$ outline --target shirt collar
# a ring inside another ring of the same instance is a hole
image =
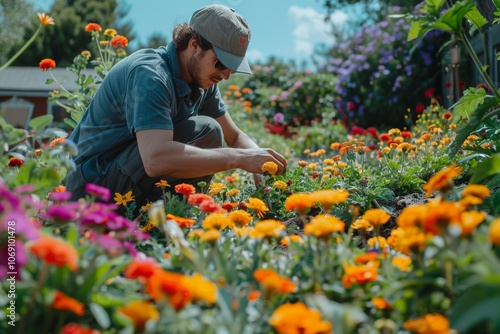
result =
[[[167,45],[166,56],[166,60],[168,67],[170,70],[172,75],[175,88],[176,91],[179,96],[184,97],[191,93],[191,89],[189,85],[182,79],[182,74],[175,46],[173,42],[171,42]]]

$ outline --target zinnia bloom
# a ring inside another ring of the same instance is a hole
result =
[[[190,286],[186,285],[187,281],[184,279],[184,275],[177,273],[165,271],[157,271],[148,280],[146,286],[146,292],[156,301],[166,298],[175,310],[180,310],[186,305],[191,302],[191,297]]]
[[[210,213],[210,214],[206,216],[202,223],[202,225],[205,229],[209,229],[213,228],[218,230],[222,230],[231,225],[232,224],[232,220],[225,214],[221,213]]]
[[[149,302],[145,301],[132,301],[127,305],[116,310],[131,319],[137,332],[142,332],[144,329],[147,321],[151,320],[155,321],[159,319],[160,315],[158,311],[154,305]]]
[[[173,220],[182,228],[188,228],[192,226],[196,223],[196,220],[187,218],[179,217],[171,214],[167,214],[167,220]]]
[[[125,36],[117,35],[111,39],[110,43],[113,48],[123,47],[127,47],[128,45],[128,40]]]
[[[307,213],[314,204],[310,195],[311,194],[305,193],[296,193],[298,194],[293,194],[286,199],[284,204],[287,211],[291,211],[295,210],[299,215],[303,215]]]
[[[106,202],[110,199],[111,193],[109,189],[104,187],[89,183],[85,185],[85,191],[89,194]]]
[[[265,220],[256,223],[254,230],[250,232],[250,237],[255,238],[270,238],[277,237],[281,236],[281,232],[285,229],[285,225],[281,221],[271,219]]]
[[[161,270],[160,265],[152,258],[141,258],[137,257],[124,269],[124,276],[131,279],[140,278],[148,279],[152,275]]]
[[[109,29],[105,29],[104,34],[103,32],[104,36],[112,37],[115,37],[117,35],[117,31],[115,29],[107,28]]]
[[[102,29],[100,25],[96,23],[88,23],[85,27],[85,32],[98,32],[102,31]]]
[[[365,212],[362,217],[362,219],[364,219],[368,221],[372,226],[377,227],[384,224],[388,222],[391,217],[387,212],[382,209],[378,208],[374,209],[370,209]]]
[[[191,287],[191,295],[193,301],[197,301],[204,302],[210,305],[216,304],[217,296],[217,290],[216,286],[213,282],[206,279],[199,273],[196,273],[191,277],[184,276],[184,280],[187,281],[187,285]]]
[[[48,58],[41,60],[39,64],[39,68],[44,72],[56,67],[56,62],[53,60],[49,58]]]
[[[253,274],[255,279],[265,290],[267,295],[270,296],[274,294],[285,294],[294,292],[297,288],[296,284],[288,278],[282,276],[277,273],[272,269],[256,269]]]
[[[194,186],[190,184],[182,183],[177,185],[174,188],[175,192],[178,193],[182,194],[185,198],[189,198],[191,196],[189,195],[195,194],[196,191]],[[192,205],[194,204],[189,203]]]
[[[160,181],[155,183],[155,186],[158,187],[170,187],[170,186],[166,180],[160,180]]]
[[[346,190],[342,189],[338,190],[329,189],[325,190],[314,191],[310,195],[312,202],[321,204],[325,211],[325,212],[329,212],[332,206],[346,201],[349,195],[349,194]]]
[[[12,168],[15,167],[21,167],[23,164],[23,160],[19,159],[20,158],[16,158],[12,157],[14,158],[10,158],[8,163],[8,167]]]
[[[225,185],[222,183],[213,183],[209,185],[209,190],[208,194],[211,196],[217,195],[218,194],[223,190],[225,189]]]
[[[83,303],[59,291],[56,291],[54,299],[51,305],[51,307],[58,310],[69,311],[74,313],[78,315],[78,316],[82,316],[85,312]]]
[[[40,24],[44,26],[47,25],[54,25],[54,19],[46,14],[44,13],[37,13],[37,15],[39,19]]]
[[[252,215],[247,212],[243,210],[236,210],[229,213],[229,217],[233,223],[236,227],[243,227],[249,224],[252,220]]]
[[[309,223],[307,223],[304,229],[305,234],[313,235],[319,238],[328,238],[335,232],[340,232],[344,231],[345,227],[345,223],[336,217],[331,215],[325,214],[321,214],[311,219]]]
[[[377,271],[379,264],[376,260],[360,266],[344,264],[344,270],[345,272],[341,279],[343,284],[346,288],[350,288],[353,283],[364,284],[368,282],[377,280],[378,276]]]
[[[73,271],[76,271],[78,267],[78,253],[72,245],[59,238],[55,238],[44,235],[41,235],[41,238],[28,244],[28,249],[37,257],[41,259],[48,264],[53,264],[60,267],[66,265]]]
[[[202,232],[200,236],[199,235],[200,240],[204,241],[208,243],[213,244],[220,238],[221,234],[219,230],[212,228]]]

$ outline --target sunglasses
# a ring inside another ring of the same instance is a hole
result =
[[[214,64],[214,66],[216,70],[223,71],[227,69],[227,67],[223,64],[222,63],[219,59],[217,59]]]

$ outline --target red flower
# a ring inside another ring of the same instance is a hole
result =
[[[110,43],[113,48],[123,47],[127,47],[128,45],[128,40],[125,36],[117,35],[111,39]]]
[[[41,60],[39,64],[39,68],[44,72],[56,67],[56,62],[53,60],[49,58],[48,58]]]
[[[425,98],[432,98],[430,97],[434,96],[435,92],[435,88],[429,88],[431,89],[427,89],[424,93]]]
[[[445,84],[445,88],[451,88],[452,86],[451,82],[446,82]]]
[[[415,109],[416,113],[421,113],[425,110],[425,106],[421,103],[419,103],[417,104]]]
[[[349,101],[347,103],[347,109],[350,110],[354,110],[355,108],[355,104],[353,102]]]
[[[95,31],[98,32],[102,31],[102,29],[100,25],[96,23],[88,23],[85,27],[85,32],[91,32]]]
[[[387,133],[383,133],[379,136],[379,140],[384,142],[388,142],[391,138],[389,134]]]
[[[174,189],[176,193],[178,193],[182,194],[185,198],[190,198],[188,197],[196,192],[194,185],[183,183],[181,184],[176,185]]]
[[[449,112],[445,112],[443,115],[443,117],[445,120],[449,120],[452,116],[453,115]]]
[[[22,160],[18,158],[10,158],[8,165],[8,166],[12,168],[15,167],[21,167],[23,164],[23,160]]]
[[[401,131],[400,135],[402,135],[400,136],[404,138],[411,139],[412,137],[412,136],[411,132],[407,131]]]
[[[378,134],[377,130],[373,127],[368,127],[365,131],[370,134],[371,134],[374,139],[376,139]]]
[[[365,134],[365,130],[363,128],[356,126],[352,128],[349,133],[351,135],[363,135]]]

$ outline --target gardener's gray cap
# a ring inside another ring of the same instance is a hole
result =
[[[240,73],[252,74],[252,73],[246,57],[246,53],[251,35],[249,26],[246,20],[232,9],[222,5],[209,5],[196,10],[191,19],[190,24],[196,32],[212,44],[216,55],[222,64],[231,70]]]

